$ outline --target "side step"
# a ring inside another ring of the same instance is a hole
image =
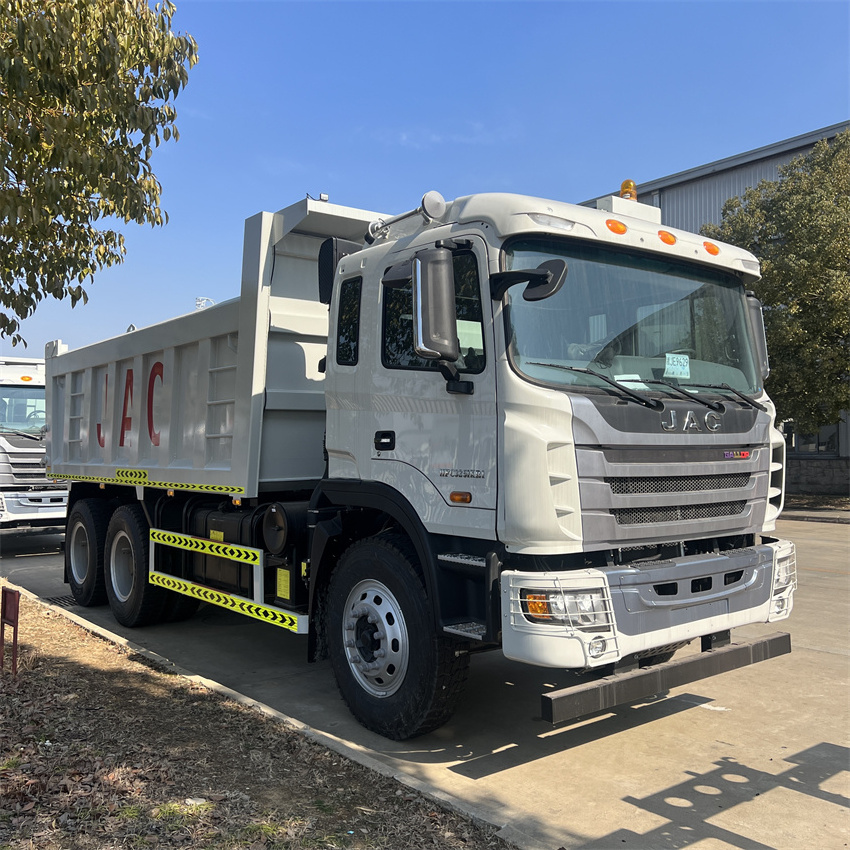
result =
[[[482,623],[470,622],[447,625],[443,625],[443,631],[447,633],[458,635],[467,638],[482,641],[487,627]]]
[[[790,634],[776,633],[766,637],[731,644],[642,669],[622,673],[541,695],[541,707],[543,719],[553,724],[560,723],[649,697],[676,687],[786,654],[791,652]]]

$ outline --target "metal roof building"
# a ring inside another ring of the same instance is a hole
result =
[[[748,188],[756,185],[763,179],[778,180],[778,167],[807,152],[821,139],[831,139],[839,133],[850,128],[848,121],[798,136],[638,185],[638,197],[641,202],[661,208],[663,224],[697,233],[705,223],[720,223],[722,206],[728,198],[741,195]],[[581,205],[596,207],[596,199],[592,199]]]

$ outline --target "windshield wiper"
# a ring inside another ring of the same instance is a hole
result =
[[[705,406],[714,411],[718,411],[722,410],[722,404],[716,402],[712,402],[702,398],[696,394],[689,392],[680,386],[672,384],[662,380],[654,379],[641,379],[640,383],[659,385],[663,385],[681,396],[695,401]]]
[[[652,399],[634,391],[622,383],[598,372],[587,368],[568,366],[560,364],[535,362],[529,362],[529,365],[533,365],[556,368],[561,370],[591,375],[601,380],[618,389],[627,396],[641,404],[651,409],[657,410],[662,408],[663,404],[659,400]]]
[[[42,439],[41,435],[23,431],[21,430],[0,428],[0,435],[7,434],[24,437],[38,441]]]
[[[698,384],[689,384],[689,386],[695,386],[704,387],[710,389],[721,390],[725,390],[732,393],[752,407],[761,411],[765,411],[768,409],[764,405],[747,395],[739,391],[726,383],[720,384],[706,384],[700,383]]]

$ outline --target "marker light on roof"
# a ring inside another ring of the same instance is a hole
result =
[[[677,240],[675,235],[665,230],[658,230],[658,236],[662,242],[668,245],[672,245],[676,244]]]
[[[720,248],[716,244],[706,241],[702,244],[709,255],[716,256],[720,253]]]
[[[606,225],[610,231],[618,235],[622,235],[626,233],[628,229],[626,225],[620,221],[613,219],[606,220]]]
[[[576,222],[556,216],[538,213],[529,213],[528,215],[534,223],[542,227],[567,231],[573,230]]]

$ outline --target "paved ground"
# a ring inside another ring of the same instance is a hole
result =
[[[627,707],[555,730],[539,720],[539,693],[566,682],[558,672],[525,667],[493,654],[475,657],[465,699],[452,723],[435,733],[400,745],[371,734],[353,721],[338,696],[328,664],[306,665],[304,639],[209,606],[187,623],[133,630],[119,628],[106,609],[69,609],[196,674],[223,684],[307,725],[361,761],[379,763],[413,783],[453,800],[457,806],[503,827],[504,837],[529,850],[584,850],[685,848],[689,850],[839,848],[850,847],[850,704],[847,687],[850,682],[848,551],[850,527],[843,523],[802,521],[802,517],[781,522],[778,534],[798,543],[799,586],[793,616],[779,627],[792,633],[793,654],[672,691],[667,698]],[[60,538],[1,539],[0,575],[45,598],[67,603],[68,589],[61,582]],[[739,630],[748,637],[778,630],[772,624]]]

